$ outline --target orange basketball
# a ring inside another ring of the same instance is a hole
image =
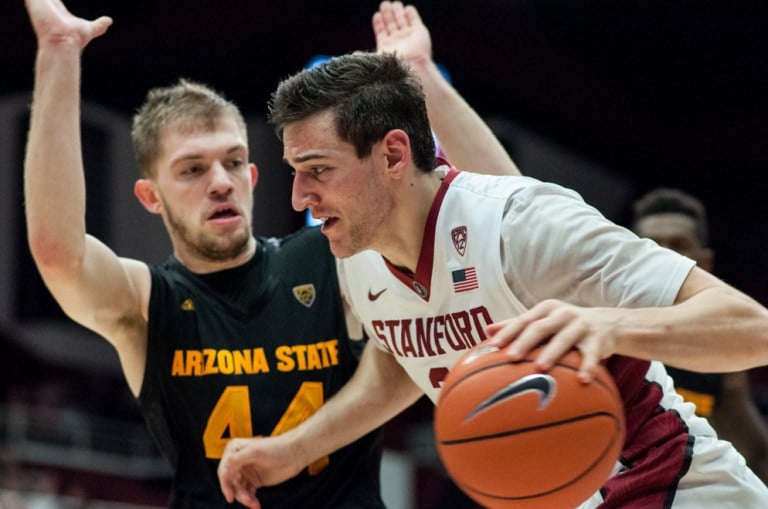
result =
[[[608,478],[623,447],[625,432],[624,412],[621,398],[610,374],[602,367],[592,383],[584,384],[576,378],[581,359],[579,351],[571,351],[546,373],[536,371],[533,364],[539,350],[534,350],[522,361],[512,362],[503,351],[482,343],[461,357],[444,381],[435,410],[434,427],[437,450],[447,470],[458,487],[480,504],[493,509],[541,509],[574,508],[598,490]]]

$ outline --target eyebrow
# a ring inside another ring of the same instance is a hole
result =
[[[299,156],[294,159],[290,161],[283,155],[283,161],[287,164],[291,164],[291,162],[296,164],[305,162],[309,160],[317,159],[321,159],[328,156],[316,153],[310,153],[310,154]]]
[[[172,166],[185,161],[203,159],[203,155],[199,153],[192,152],[192,153],[185,154],[172,160],[170,163]],[[237,144],[228,149],[225,153],[228,155],[241,150],[245,150],[247,148],[241,144]]]

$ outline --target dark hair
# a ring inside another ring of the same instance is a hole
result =
[[[657,214],[676,213],[685,215],[693,219],[696,227],[696,234],[702,246],[708,245],[709,239],[709,230],[706,209],[698,199],[680,190],[668,188],[657,188],[644,195],[633,203],[633,212],[632,227],[635,228],[639,221],[648,216]]]
[[[333,58],[323,64],[302,71],[282,81],[272,95],[269,105],[269,120],[281,140],[284,128],[288,125],[327,110],[335,111],[335,128],[340,139],[354,145],[358,159],[370,155],[373,145],[392,129],[401,129],[410,137],[413,160],[416,166],[425,171],[431,171],[435,164],[435,146],[427,114],[424,92],[418,79],[401,59],[392,54],[355,53]]]

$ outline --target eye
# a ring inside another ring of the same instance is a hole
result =
[[[329,168],[325,166],[314,166],[310,168],[310,173],[316,177],[321,175],[326,172]]]
[[[183,169],[181,173],[183,175],[192,175],[200,173],[203,169],[204,168],[200,165],[193,165]]]
[[[242,167],[245,163],[243,160],[239,159],[234,159],[229,161],[229,166],[233,169],[237,169]]]

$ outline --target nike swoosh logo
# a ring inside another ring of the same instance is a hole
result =
[[[477,405],[465,418],[465,422],[473,418],[478,414],[496,404],[506,400],[532,391],[539,393],[539,409],[545,408],[556,393],[556,381],[551,375],[545,374],[532,374],[521,378],[513,383],[499,390],[484,401]]]
[[[387,289],[388,288],[385,288],[380,291],[374,294],[369,289],[368,296],[369,301],[374,301],[378,299]]]

